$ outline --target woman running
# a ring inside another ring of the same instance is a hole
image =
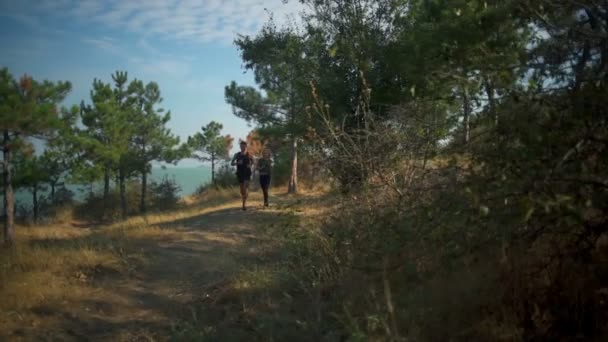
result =
[[[244,141],[240,141],[240,148],[242,150],[234,155],[231,161],[232,166],[236,165],[237,169],[236,173],[239,183],[240,187],[240,191],[242,199],[242,210],[246,210],[246,202],[248,195],[248,188],[251,177],[251,167],[253,163],[253,159],[247,150],[247,143]]]
[[[262,189],[264,197],[264,206],[267,207],[269,206],[268,199],[268,191],[270,183],[272,162],[271,157],[271,151],[268,149],[264,149],[262,157],[258,160],[257,165],[257,169],[259,172],[259,179],[260,185]]]

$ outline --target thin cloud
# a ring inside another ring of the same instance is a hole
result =
[[[22,0],[20,5],[5,9],[16,15],[48,16],[67,17],[83,24],[99,24],[108,28],[114,28],[142,35],[153,35],[166,39],[174,39],[201,42],[231,43],[237,33],[244,34],[252,34],[261,27],[268,18],[270,13],[274,13],[275,20],[279,23],[285,22],[286,15],[296,13],[304,9],[298,0],[291,0],[286,3],[282,0],[151,0],[110,1],[98,0],[63,0],[59,2],[48,0],[37,1],[33,0]]]
[[[189,74],[191,69],[189,64],[183,62],[178,60],[165,59],[146,63],[140,66],[141,70],[146,74],[151,75],[167,76],[179,78],[183,78]]]
[[[106,52],[115,53],[113,54],[118,54],[122,52],[120,47],[116,45],[116,42],[111,38],[107,37],[103,37],[99,39],[93,38],[83,38],[83,42],[84,42]]]

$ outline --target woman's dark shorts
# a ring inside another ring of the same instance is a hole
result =
[[[269,187],[270,183],[271,177],[270,175],[260,175],[259,178],[259,180],[261,187],[265,188]]]

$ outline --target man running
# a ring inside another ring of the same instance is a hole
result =
[[[242,199],[242,210],[246,210],[246,202],[248,195],[248,188],[251,177],[252,172],[251,167],[253,163],[253,159],[247,150],[247,143],[244,141],[240,141],[240,148],[242,150],[234,155],[231,161],[232,166],[236,165],[237,169],[236,173],[240,186],[240,191]]]

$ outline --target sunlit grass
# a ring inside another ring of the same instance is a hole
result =
[[[280,247],[268,227],[275,225],[284,231],[297,216],[315,217],[322,216],[332,207],[316,199],[321,191],[304,191],[296,196],[286,195],[283,188],[276,188],[271,197],[272,208],[262,208],[261,191],[251,191],[249,205],[262,213],[244,222],[255,229],[249,237],[224,232],[223,215],[232,215],[241,206],[238,188],[229,189],[213,190],[201,197],[185,199],[183,205],[175,211],[153,213],[106,225],[87,225],[80,221],[72,227],[73,220],[68,215],[50,225],[17,227],[17,240],[13,248],[0,251],[0,311],[12,314],[0,317],[0,321],[10,331],[21,327],[24,317],[37,320],[43,319],[35,313],[40,307],[59,313],[83,309],[81,304],[93,301],[108,303],[109,307],[124,308],[124,312],[137,308],[139,304],[126,302],[129,298],[112,292],[112,285],[128,281],[132,273],[155,264],[154,249],[175,244],[186,244],[204,250],[205,246],[199,244],[203,241],[223,246],[211,256],[200,260],[206,272],[227,275],[218,293],[219,299],[241,304],[242,311],[229,312],[236,317],[245,314],[248,320],[256,320],[255,315],[261,313],[264,321],[271,321],[274,309],[286,298],[282,292],[288,293],[284,282],[290,272],[286,265],[274,259],[252,260],[253,264],[245,266],[235,256],[243,239],[257,238],[261,245],[246,253],[261,253]],[[192,224],[206,226],[212,229],[192,229]],[[216,212],[221,220],[213,223]],[[229,304],[229,310],[237,309]],[[198,284],[204,288],[209,284]],[[197,218],[211,213],[208,217]]]
[[[17,238],[18,242],[30,241],[34,239],[71,239],[85,236],[89,234],[90,230],[58,224],[51,225],[26,227],[17,227]]]
[[[50,227],[46,229],[32,228],[22,229],[28,233],[21,235],[13,249],[1,251],[2,261],[0,265],[0,310],[18,310],[31,308],[42,303],[52,303],[88,295],[91,290],[82,282],[86,281],[87,273],[95,269],[102,269],[106,271],[123,272],[125,268],[125,262],[119,252],[121,248],[118,244],[107,239],[80,232],[72,228],[65,228]]]
[[[270,289],[275,287],[280,283],[278,278],[280,275],[278,267],[272,267],[256,265],[251,268],[244,269],[241,273],[236,276],[232,285],[235,289],[246,290],[250,290],[255,289],[259,290],[264,289]]]
[[[142,261],[142,256],[138,255],[134,243],[144,241],[161,241],[182,240],[190,238],[191,233],[178,229],[181,227],[163,227],[169,223],[190,218],[236,205],[227,199],[235,194],[227,190],[218,190],[219,198],[215,199],[210,196],[198,202],[191,199],[190,206],[176,211],[135,217],[106,226],[73,227],[61,222],[70,222],[69,209],[64,209],[61,219],[50,225],[26,227],[17,227],[17,240],[13,248],[0,251],[0,311],[22,310],[31,308],[44,303],[54,303],[88,297],[93,288],[88,281],[86,273],[93,269],[101,269],[107,272],[125,273],[133,262]],[[206,207],[203,202],[216,205]]]

